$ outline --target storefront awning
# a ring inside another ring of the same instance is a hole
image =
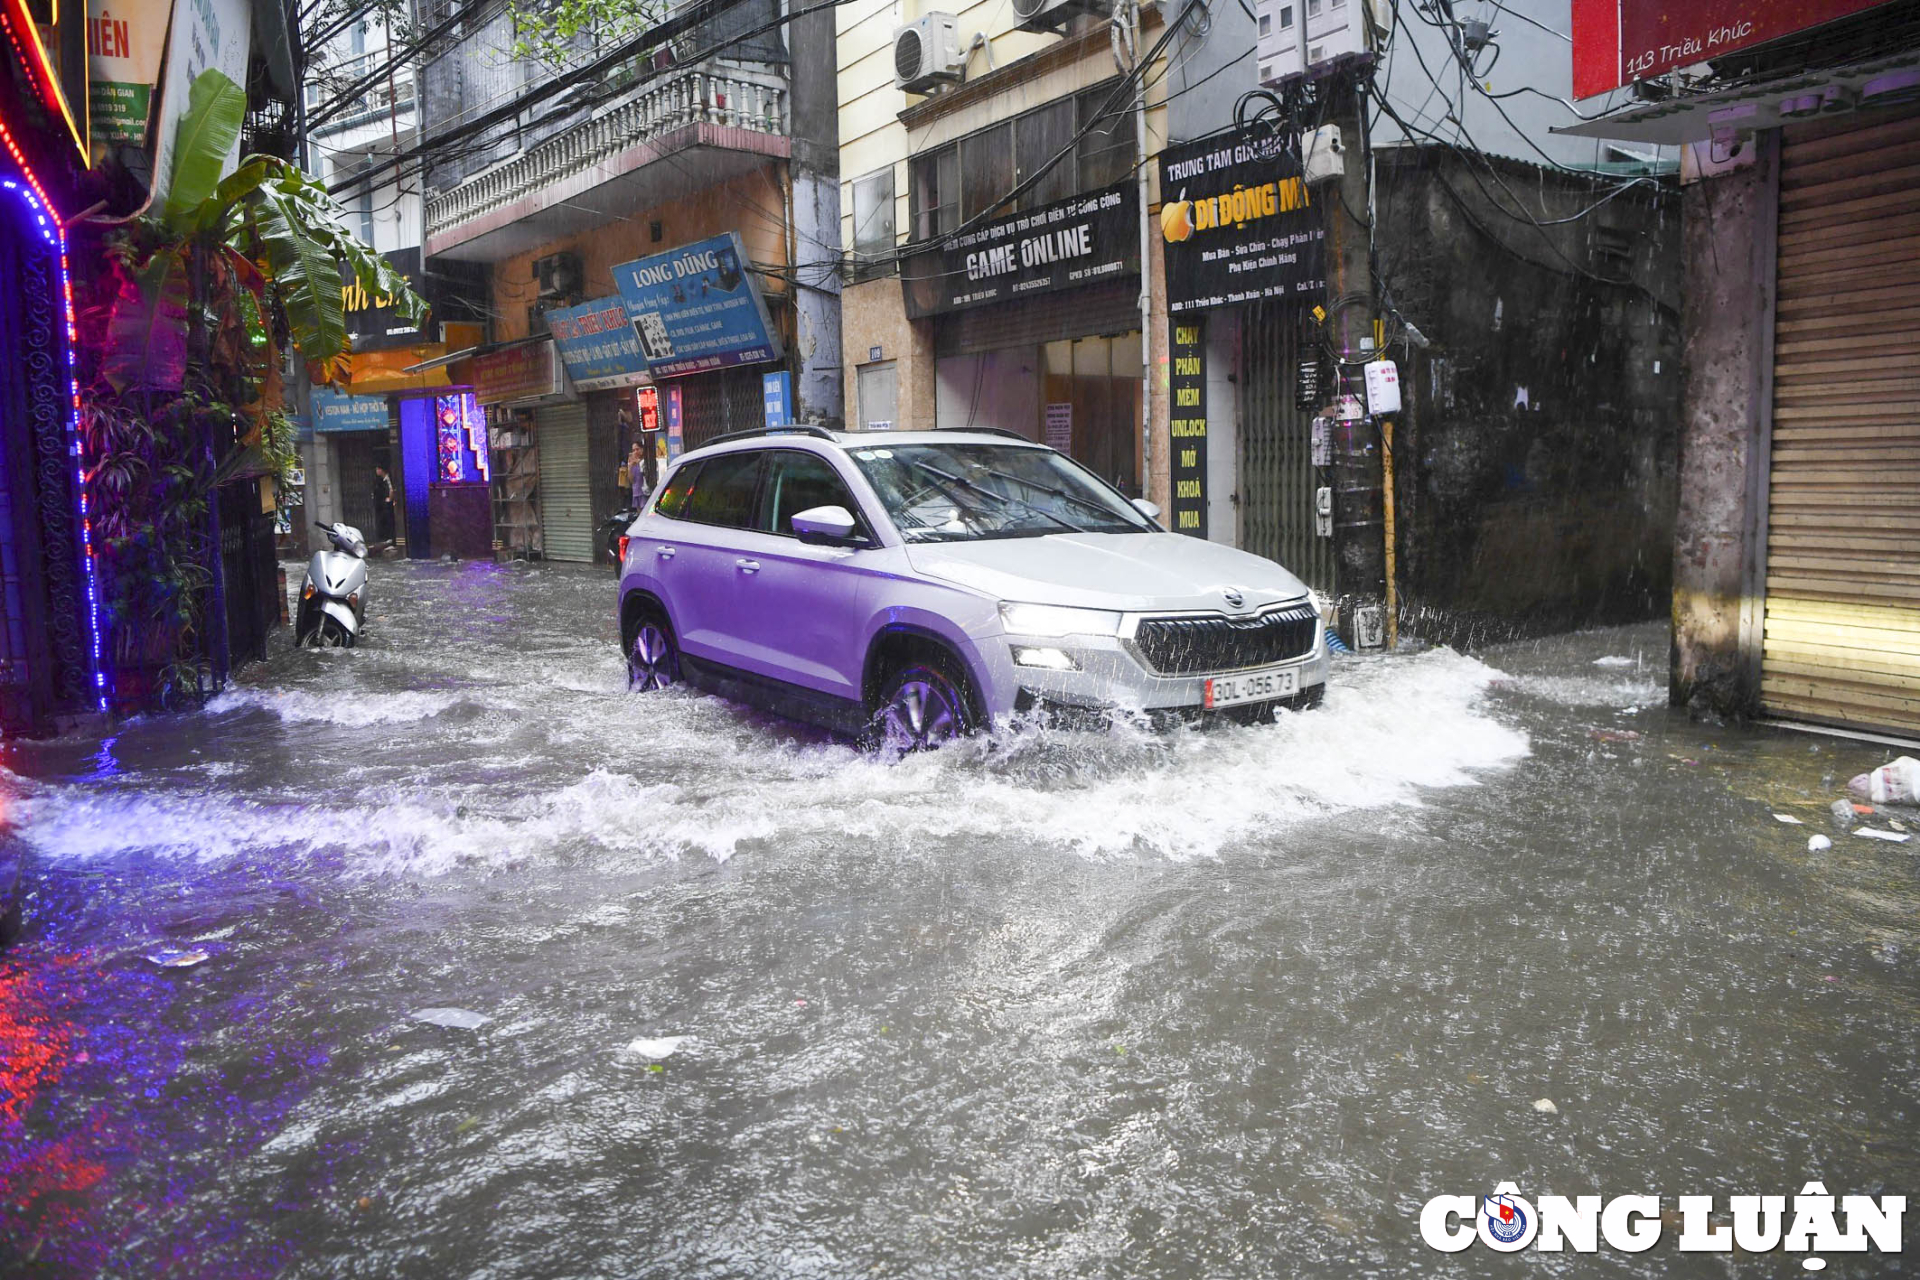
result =
[[[424,344],[381,351],[354,353],[349,360],[348,390],[357,395],[381,395],[390,393],[429,390],[449,385],[449,376],[443,366],[444,344]]]
[[[1747,134],[1822,116],[1920,101],[1920,51],[1909,51],[1849,67],[1825,69],[1697,95],[1635,105],[1600,118],[1551,130],[1560,134],[1665,145],[1701,142],[1720,134]]]

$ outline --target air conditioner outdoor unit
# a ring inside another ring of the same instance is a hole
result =
[[[1082,13],[1106,14],[1111,10],[1107,0],[1012,0],[1012,6],[1018,27],[1031,31],[1057,31],[1073,17]]]
[[[896,29],[893,38],[896,73],[896,87],[913,93],[925,93],[940,83],[960,81],[964,77],[965,57],[957,41],[955,16],[935,11]]]
[[[538,301],[548,303],[578,300],[585,285],[580,256],[573,252],[561,252],[537,259],[533,265]]]

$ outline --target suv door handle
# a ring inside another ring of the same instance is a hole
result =
[[[750,574],[759,572],[761,566],[758,561],[749,559],[736,559],[736,567],[741,571]]]
[[[669,546],[659,546],[655,548],[657,556],[662,559],[672,559],[676,553],[676,548]]]

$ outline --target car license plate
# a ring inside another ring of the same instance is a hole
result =
[[[1298,669],[1282,668],[1209,678],[1205,681],[1203,707],[1210,709],[1291,696],[1298,691]]]

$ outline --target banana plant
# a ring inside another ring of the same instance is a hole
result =
[[[341,228],[341,212],[322,186],[286,160],[264,155],[248,156],[224,179],[221,171],[241,129],[246,103],[244,91],[220,71],[208,69],[195,80],[177,132],[170,188],[161,218],[151,220],[120,249],[120,280],[100,371],[116,391],[179,392],[196,371],[204,375],[212,364],[235,368],[257,384],[273,366],[273,317],[282,318],[287,339],[318,382],[338,381],[350,350],[341,288],[344,267],[370,295],[392,298],[395,312],[416,323],[425,315],[425,304],[381,256]]]

